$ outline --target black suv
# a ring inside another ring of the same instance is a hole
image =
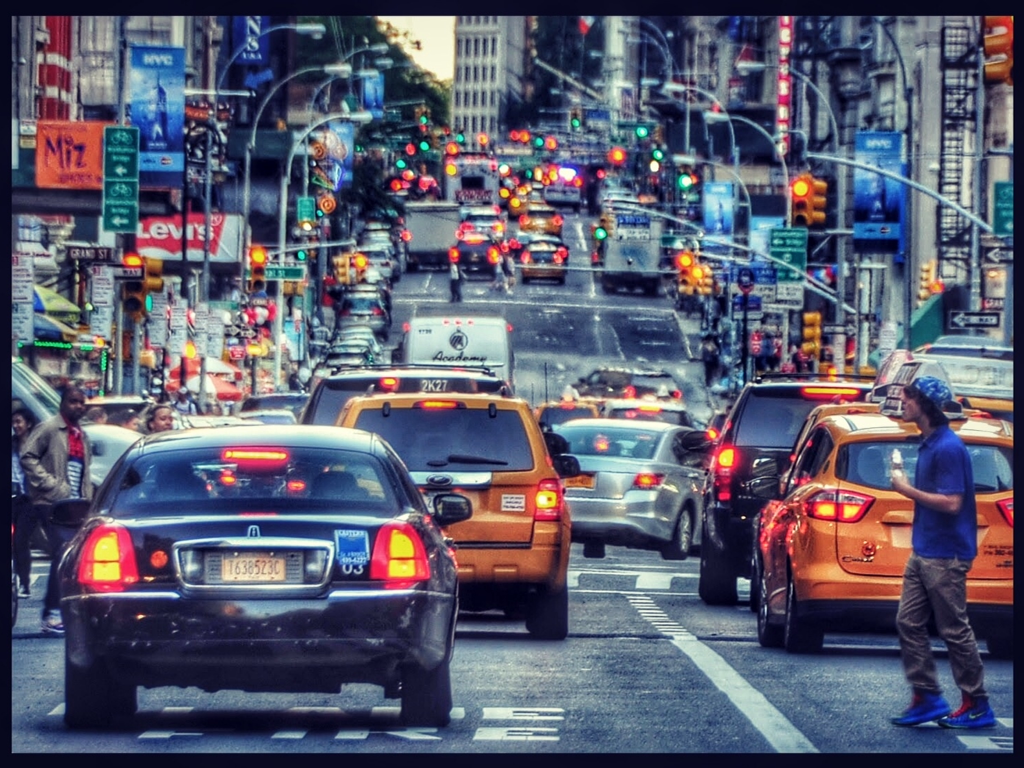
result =
[[[768,374],[749,383],[742,389],[721,430],[705,480],[699,582],[699,596],[708,605],[734,605],[737,601],[737,577],[750,578],[754,535],[764,499],[753,491],[754,483],[778,482],[778,475],[767,479],[760,470],[767,466],[777,466],[779,473],[787,468],[795,441],[807,416],[814,407],[823,403],[866,401],[873,383],[865,378],[849,377],[841,381],[819,379],[817,374]]]
[[[315,385],[300,419],[301,424],[334,425],[345,403],[354,396],[366,394],[394,392],[425,392],[442,394],[447,392],[511,394],[511,388],[505,380],[497,376],[491,369],[483,367],[441,367],[406,364],[401,366],[366,366],[351,370],[339,372],[324,378]]]

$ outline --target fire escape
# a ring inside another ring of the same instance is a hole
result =
[[[965,156],[973,149],[976,136],[978,73],[978,48],[977,33],[962,18],[943,25],[941,66],[942,78],[942,114],[940,166],[938,184],[938,194],[956,202],[969,212],[975,209],[969,175],[965,175]],[[971,224],[962,214],[947,206],[939,205],[937,217],[939,252],[939,276],[948,282],[963,282],[969,273]]]

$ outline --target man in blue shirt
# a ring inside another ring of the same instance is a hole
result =
[[[910,707],[891,721],[899,726],[912,726],[931,721],[948,728],[984,728],[996,725],[984,686],[984,671],[976,639],[967,617],[966,578],[977,552],[977,519],[972,463],[962,439],[950,429],[942,408],[954,400],[947,384],[937,377],[923,376],[902,389],[903,420],[914,422],[923,433],[913,483],[908,482],[900,462],[893,462],[892,489],[913,501],[912,553],[907,561],[896,623],[906,678],[914,690]],[[954,714],[942,695],[930,642],[928,624],[931,616],[947,648],[953,677],[962,694],[962,705]]]

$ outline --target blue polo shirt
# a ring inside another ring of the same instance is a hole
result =
[[[963,441],[946,424],[938,428],[923,441],[919,450],[913,485],[921,491],[945,494],[963,494],[963,505],[956,515],[933,510],[916,501],[912,535],[913,550],[918,556],[926,558],[958,558],[962,560],[973,560],[977,553],[977,522],[973,470],[969,454]]]

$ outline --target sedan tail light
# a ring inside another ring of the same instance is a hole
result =
[[[521,263],[528,264],[532,262],[532,256],[528,250],[522,250],[520,257]]]
[[[1011,528],[1014,526],[1013,505],[1013,499],[1011,496],[1010,498],[997,502],[997,506]]]
[[[805,511],[808,516],[815,519],[849,523],[853,523],[862,519],[874,501],[874,497],[849,491],[841,491],[837,489],[826,489],[812,495],[805,503]]]
[[[430,579],[430,569],[424,545],[417,531],[408,523],[400,521],[392,521],[384,524],[378,533],[374,545],[370,567],[370,579],[385,582],[385,587],[398,589],[407,588],[420,581],[424,581]]]
[[[92,530],[83,546],[77,573],[78,582],[84,587],[94,592],[120,592],[130,586],[139,582],[139,574],[131,538],[127,529],[119,525],[104,525]]]
[[[560,248],[555,252],[554,258],[555,264],[561,264],[567,257],[567,252],[564,248]]]
[[[535,497],[535,506],[534,521],[558,521],[563,514],[565,501],[561,481],[556,479],[544,479],[539,482]]]
[[[663,482],[666,476],[662,473],[641,472],[635,476],[632,488],[640,490],[649,490],[658,488]]]

